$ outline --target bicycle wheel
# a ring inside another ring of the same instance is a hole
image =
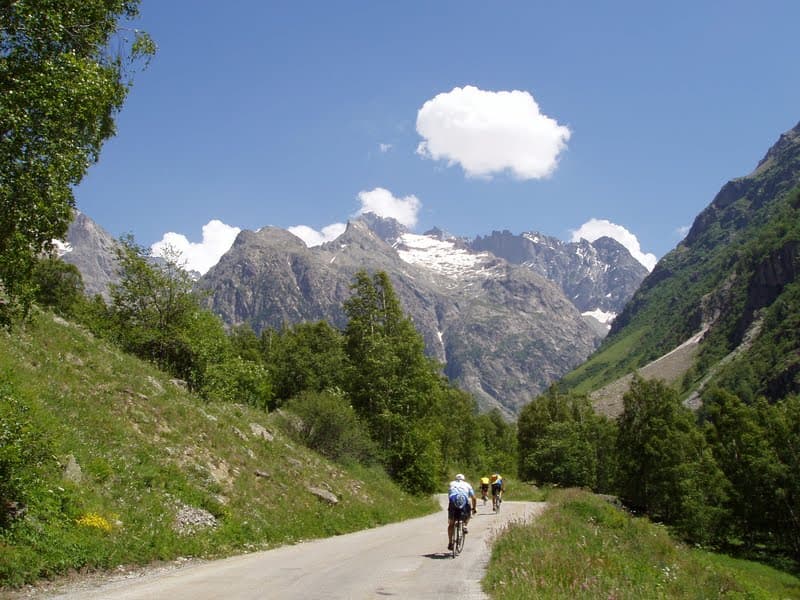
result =
[[[464,527],[462,521],[459,521],[457,525],[457,536],[455,541],[454,548],[456,555],[460,554],[463,549],[465,541]]]

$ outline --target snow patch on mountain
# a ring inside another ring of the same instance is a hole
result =
[[[582,315],[585,316],[589,316],[594,318],[598,321],[610,327],[612,321],[616,318],[617,314],[613,312],[607,312],[600,309],[595,309],[595,310],[583,312]]]
[[[442,240],[426,235],[403,233],[394,246],[401,259],[407,263],[426,267],[442,275],[455,279],[470,274],[485,267],[492,258],[490,254],[486,252],[475,253],[459,247],[451,240]]]

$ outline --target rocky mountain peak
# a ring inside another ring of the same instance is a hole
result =
[[[388,217],[381,217],[372,212],[368,212],[361,215],[356,222],[361,222],[388,244],[394,244],[401,235],[408,232],[407,228],[394,218]]]
[[[241,231],[229,251],[196,284],[210,293],[207,305],[229,325],[249,324],[256,332],[302,322],[325,320],[342,329],[347,324],[342,305],[350,297],[352,277],[358,269],[388,273],[404,309],[424,338],[428,354],[444,365],[444,373],[457,385],[473,394],[482,408],[497,408],[511,418],[525,402],[589,355],[603,335],[582,316],[575,298],[566,298],[563,287],[548,276],[579,265],[577,248],[585,255],[603,255],[590,244],[570,246],[552,238],[530,234],[524,239],[504,231],[507,249],[539,243],[518,257],[527,259],[516,263],[436,227],[423,235],[411,233],[397,221],[368,213],[350,221],[343,233],[333,241],[311,248],[289,231],[275,227]],[[113,240],[109,235],[107,252],[91,242],[93,227],[77,219],[72,231],[75,248],[87,245],[99,257],[113,256]]]
[[[86,294],[92,296],[97,294],[109,298],[108,283],[118,281],[119,277],[115,251],[116,241],[111,235],[85,214],[76,209],[60,254],[63,261],[75,265],[81,273]]]
[[[713,245],[728,241],[739,231],[748,226],[749,214],[784,193],[800,184],[800,122],[794,128],[782,134],[776,143],[772,145],[754,171],[747,176],[731,180],[724,185],[707,208],[697,216],[689,232],[683,242],[684,246],[693,247],[698,244]],[[718,228],[718,234],[711,236],[707,235],[712,227]]]
[[[767,164],[786,155],[786,154],[794,151],[800,144],[800,122],[792,129],[780,135],[778,141],[769,149],[764,157],[758,164],[756,170],[757,171]]]
[[[470,244],[473,250],[488,251],[513,263],[525,266],[559,285],[564,293],[582,313],[598,318],[605,324],[619,312],[647,274],[647,269],[632,257],[629,251],[617,241],[608,237],[603,237],[591,243],[584,239],[568,243],[531,230],[517,236],[506,230],[493,232],[488,236],[478,237]]]

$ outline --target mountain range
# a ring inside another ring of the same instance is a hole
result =
[[[226,255],[196,282],[199,289],[208,292],[208,306],[229,326],[247,324],[257,333],[306,321],[325,320],[340,328],[347,324],[342,305],[349,296],[353,275],[360,269],[388,273],[404,308],[425,340],[427,353],[442,363],[445,376],[477,398],[481,410],[496,408],[511,419],[526,402],[588,357],[608,331],[609,323],[648,272],[621,244],[610,238],[568,243],[530,231],[517,236],[505,230],[471,240],[450,235],[438,229],[414,235],[396,221],[369,213],[349,222],[345,232],[332,242],[311,248],[287,230],[273,227],[241,232]],[[78,213],[68,235],[64,259],[77,265],[84,276],[87,292],[106,294],[107,284],[117,278],[112,255],[113,239],[87,216]]]

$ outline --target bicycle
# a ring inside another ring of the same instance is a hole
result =
[[[494,494],[492,499],[493,505],[493,512],[498,513],[500,509],[500,506],[502,502],[501,493],[496,493],[498,494]]]
[[[463,549],[466,535],[464,531],[464,524],[463,519],[459,518],[454,521],[453,547],[452,550],[452,557],[454,558],[460,554]]]

